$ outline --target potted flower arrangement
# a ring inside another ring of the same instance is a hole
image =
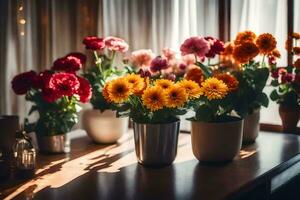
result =
[[[128,126],[128,118],[116,118],[116,113],[112,109],[112,104],[106,101],[103,95],[103,89],[106,82],[123,74],[127,70],[120,70],[116,68],[115,59],[118,53],[124,54],[128,49],[128,44],[122,39],[110,36],[105,38],[101,38],[93,36],[84,37],[83,43],[87,49],[93,52],[94,60],[94,66],[85,69],[83,75],[91,84],[93,93],[90,103],[92,104],[93,108],[84,111],[82,117],[82,125],[91,139],[98,143],[115,143],[123,134],[127,132]]]
[[[78,116],[77,114],[80,110],[80,102],[84,103],[89,101],[92,94],[91,87],[88,81],[81,77],[76,75],[76,71],[80,70],[85,60],[84,54],[76,53],[72,53],[64,57],[57,59],[53,64],[51,70],[46,70],[38,74],[33,71],[22,73],[14,77],[12,81],[12,88],[17,95],[25,95],[26,100],[32,102],[32,106],[29,115],[36,111],[39,116],[36,122],[30,124],[26,127],[27,131],[35,131],[38,139],[39,147],[40,151],[51,153],[65,153],[70,151],[70,141],[66,134],[78,121]]]
[[[272,100],[279,104],[279,112],[282,122],[283,132],[292,133],[296,131],[298,120],[299,122],[300,108],[300,100],[299,96],[300,88],[300,57],[291,66],[283,67],[276,68],[276,65],[273,65],[270,72],[271,74],[272,80],[271,84],[274,88],[270,95],[271,100]],[[297,46],[297,43],[300,39],[300,33],[295,33],[287,40],[286,45],[288,52],[296,56],[300,56],[300,47]]]
[[[198,81],[201,90],[201,94],[191,105],[196,114],[190,119],[192,123],[191,131],[192,147],[195,157],[200,161],[228,161],[233,159],[238,153],[241,147],[243,123],[243,119],[232,115],[234,108],[239,82],[234,76],[228,73],[220,73],[214,70],[210,63],[210,59],[218,55],[224,50],[223,43],[215,38],[209,37],[204,38],[200,37],[191,37],[184,41],[180,48],[183,55],[188,54],[192,54],[195,56],[198,69],[194,69],[195,73],[192,75],[187,76],[187,78],[192,78]],[[207,64],[203,64],[206,59],[208,60]]]
[[[192,81],[184,80],[176,82],[166,79],[150,77],[143,77],[137,74],[129,74],[125,76],[109,82],[104,86],[104,95],[108,102],[112,102],[116,107],[118,117],[119,116],[129,116],[133,121],[136,154],[139,163],[149,166],[162,166],[171,164],[174,160],[176,156],[180,121],[177,116],[185,114],[187,105],[189,101],[199,96],[201,92],[198,84]],[[156,62],[156,68],[160,68],[166,63]]]
[[[225,50],[222,55],[225,60],[229,58],[235,66],[232,72],[239,82],[239,87],[235,109],[238,114],[244,118],[243,143],[250,143],[254,142],[258,135],[259,130],[260,110],[262,106],[267,107],[269,102],[268,97],[263,91],[267,83],[269,72],[269,67],[276,65],[276,58],[280,58],[280,54],[276,48],[277,41],[270,33],[265,33],[258,36],[252,31],[239,32],[234,41],[229,43],[225,46]],[[256,61],[255,58],[261,55],[261,61]],[[224,69],[224,65],[220,68]],[[267,58],[269,62],[266,62]]]

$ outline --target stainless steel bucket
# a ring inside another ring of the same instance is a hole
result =
[[[71,149],[70,144],[70,139],[68,135],[66,134],[59,134],[61,135],[47,136],[37,136],[38,142],[38,144],[40,152],[47,153],[69,153]]]
[[[142,124],[133,122],[134,134],[135,145],[136,155],[139,163],[150,166],[162,166],[171,164],[175,159],[177,152],[178,137],[179,133],[180,124],[180,120],[170,123],[158,124]]]

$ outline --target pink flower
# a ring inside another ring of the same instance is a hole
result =
[[[160,57],[162,56],[157,56],[157,57],[153,59],[150,65],[150,70],[155,73],[156,72],[163,70],[168,68],[168,64],[167,59]]]
[[[129,47],[129,46],[123,39],[111,36],[104,38],[105,48],[106,46],[109,50],[114,51],[118,51],[123,53],[127,51]]]
[[[209,44],[204,38],[200,37],[191,37],[187,39],[183,43],[180,48],[182,56],[183,55],[193,54],[200,58],[205,57],[205,55],[209,52],[210,48],[210,46]]]
[[[183,58],[181,58],[184,64],[188,66],[191,65],[192,65],[196,62],[195,57],[194,55],[190,54],[186,55],[181,57]]]
[[[136,67],[141,67],[150,66],[151,62],[152,61],[154,57],[154,53],[149,49],[140,49],[142,50],[137,50],[131,53],[130,62]]]
[[[169,48],[164,48],[162,51],[163,56],[169,61],[170,60],[176,59],[175,58],[176,54],[177,53]]]
[[[88,36],[84,38],[83,43],[84,44],[86,45],[86,49],[97,50],[103,50],[105,46],[104,41],[104,39],[103,38],[99,38],[95,36]]]
[[[224,43],[221,41],[215,38],[208,36],[209,37],[205,37],[204,39],[209,42],[210,46],[210,50],[209,51],[205,56],[208,58],[213,58],[216,56],[214,55],[219,55],[220,53],[224,51]]]

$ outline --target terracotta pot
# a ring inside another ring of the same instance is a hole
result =
[[[172,164],[176,156],[177,152],[178,137],[180,128],[180,120],[176,120],[176,121],[168,123],[158,124],[144,124],[133,122],[135,146],[136,155],[139,163],[143,165],[152,166],[163,166]]]
[[[214,123],[204,122],[192,121],[191,137],[192,141],[192,148],[194,156],[200,161],[211,161],[215,162],[224,161],[228,161],[232,160],[239,152],[241,148],[242,140],[243,120],[239,118],[233,120],[235,121]]]
[[[297,128],[298,120],[299,122],[300,107],[296,107],[283,105],[279,105],[279,111],[280,117],[282,121],[282,131],[288,133],[295,133]]]
[[[247,115],[244,119],[243,137],[243,143],[251,143],[255,142],[255,141],[258,136],[259,131],[260,127],[259,125],[260,117],[260,107],[259,109],[255,109],[252,114]]]
[[[107,110],[101,113],[99,110],[93,109],[88,109],[90,110],[85,110],[82,116],[82,123],[83,129],[85,129],[88,135],[94,142],[104,144],[115,143],[121,136],[127,132],[128,128],[129,119],[127,117],[125,118],[117,118],[115,112],[110,110]]]

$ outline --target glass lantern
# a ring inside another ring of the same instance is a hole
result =
[[[29,136],[28,137],[25,131],[18,131],[16,135],[16,141],[14,147],[14,157],[16,174],[17,178],[20,178],[24,179],[31,178],[33,177],[35,172],[36,158],[36,152],[31,142],[31,140]]]
[[[6,158],[5,160],[5,156],[2,150],[0,148],[0,181],[6,180],[8,179],[10,175],[10,171],[9,162],[8,162]]]

